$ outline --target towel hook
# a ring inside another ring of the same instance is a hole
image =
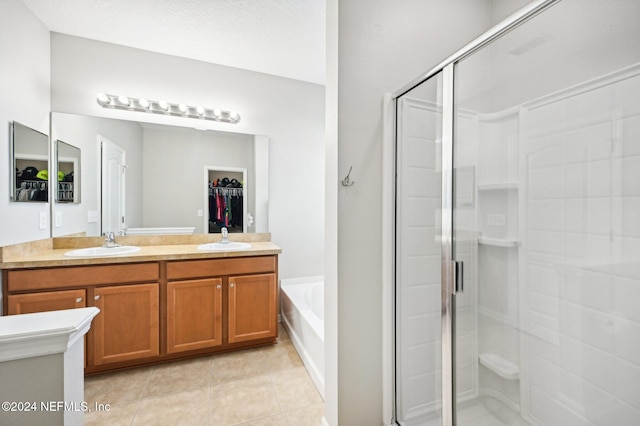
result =
[[[343,186],[350,186],[354,185],[355,181],[351,181],[350,179],[350,175],[352,170],[352,166],[351,166],[347,175],[341,182]]]

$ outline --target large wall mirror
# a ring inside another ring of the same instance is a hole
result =
[[[131,235],[156,234],[215,233],[225,226],[232,232],[268,232],[268,137],[217,131],[62,113],[52,113],[52,140],[63,141],[67,145],[74,147],[82,163],[81,172],[74,170],[74,181],[82,181],[82,186],[76,189],[80,204],[56,203],[53,207],[52,236],[97,236],[109,231]],[[62,151],[58,141],[58,152],[61,159]]]
[[[11,200],[18,202],[48,202],[49,139],[47,135],[14,121],[10,125],[11,133],[10,154],[12,167],[11,180]]]

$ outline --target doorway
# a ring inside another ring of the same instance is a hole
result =
[[[127,228],[125,211],[126,191],[126,151],[121,147],[102,136],[97,136],[100,144],[101,162],[101,233],[110,232],[119,233]]]
[[[209,166],[205,166],[204,171],[205,176],[204,193],[204,215],[205,233],[221,233],[221,228],[226,228],[229,233],[246,233],[249,227],[253,225],[254,217],[247,211],[249,189],[247,185],[247,168],[240,168]]]

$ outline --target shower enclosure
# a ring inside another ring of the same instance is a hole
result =
[[[542,426],[587,425],[618,426],[640,425],[640,2],[636,0],[537,0],[395,94],[395,284],[394,421],[400,425],[538,425]]]

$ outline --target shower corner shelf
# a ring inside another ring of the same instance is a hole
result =
[[[501,377],[508,380],[517,380],[519,377],[519,368],[515,365],[507,360],[496,354],[490,353],[483,353],[479,355],[479,362],[484,366]]]
[[[510,182],[500,182],[492,183],[478,184],[477,187],[478,191],[499,190],[518,190],[518,182],[512,181]]]
[[[518,240],[510,239],[489,238],[481,236],[478,239],[478,245],[482,245],[507,248],[517,248],[520,244]]]

